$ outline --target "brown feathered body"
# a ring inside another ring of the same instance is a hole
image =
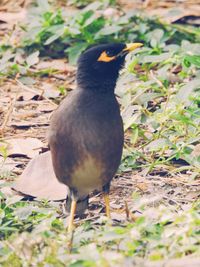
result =
[[[99,92],[95,90],[76,89],[67,96],[62,103],[54,113],[51,120],[51,125],[49,133],[49,142],[51,151],[54,170],[59,181],[67,185],[76,197],[78,199],[84,199],[93,189],[100,189],[109,183],[115,174],[120,163],[123,145],[123,126],[118,103],[113,92]]]

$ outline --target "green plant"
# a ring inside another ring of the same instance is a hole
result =
[[[131,166],[134,157],[135,168],[142,165],[135,162],[143,160],[151,172],[157,165],[168,167],[173,161],[184,160],[186,168],[194,170],[198,172],[200,168],[199,156],[194,154],[194,150],[199,141],[200,126],[199,128],[200,114],[198,101],[200,94],[200,85],[198,60],[200,56],[199,51],[200,46],[197,44],[193,44],[187,41],[183,41],[180,45],[175,45],[163,43],[163,48],[158,51],[153,48],[144,49],[138,54],[132,57],[127,64],[130,74],[127,81],[127,71],[124,75],[124,81],[127,85],[127,89],[122,94],[122,104],[124,113],[125,130],[131,127],[130,134],[130,142],[133,146],[137,146],[137,152],[134,156],[131,152],[125,155],[126,167]],[[133,109],[133,113],[126,118],[126,112]],[[140,74],[137,73],[137,66],[141,67]],[[127,103],[123,99],[130,99]],[[130,164],[126,161],[128,157]]]

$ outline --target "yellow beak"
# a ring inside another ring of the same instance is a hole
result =
[[[123,49],[123,51],[125,51],[129,52],[135,50],[135,49],[140,47],[144,45],[141,43],[128,43],[127,45],[126,43],[126,48]]]
[[[130,44],[126,44],[126,46],[118,55],[112,56],[108,56],[106,51],[103,51],[97,60],[98,61],[109,62],[114,60],[118,57],[120,56],[124,56],[128,53],[126,52],[130,52],[144,45],[141,43],[128,43]]]

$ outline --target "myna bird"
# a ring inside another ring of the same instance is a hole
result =
[[[60,182],[65,184],[69,187],[70,193],[68,197],[67,202],[71,204],[70,218],[68,232],[72,231],[74,215],[76,212],[77,201],[82,202],[83,206],[87,207],[88,199],[88,194],[95,189],[102,189],[104,194],[107,216],[110,217],[109,200],[108,196],[110,183],[118,168],[121,160],[124,138],[123,125],[118,102],[117,101],[114,92],[119,71],[123,66],[127,53],[141,46],[141,43],[133,43],[129,44],[117,43],[105,44],[95,46],[89,49],[81,55],[78,61],[77,80],[77,88],[70,93],[54,113],[51,120],[49,135],[49,143],[52,156],[53,167],[57,178]]]

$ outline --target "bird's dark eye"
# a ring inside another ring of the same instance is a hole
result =
[[[109,62],[115,59],[116,57],[116,55],[109,50],[110,51],[106,50],[102,52],[98,58],[97,61]]]
[[[114,52],[110,50],[106,50],[106,54],[110,57],[116,56],[115,55],[115,53]]]

